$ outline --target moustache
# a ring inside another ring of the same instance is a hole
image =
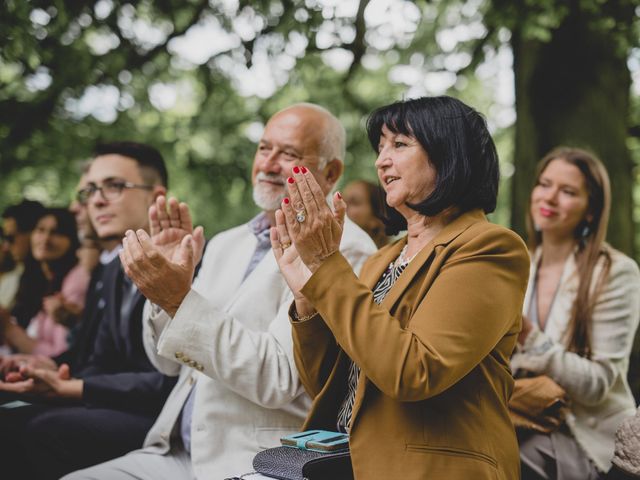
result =
[[[285,184],[285,180],[281,175],[275,174],[270,174],[262,172],[258,172],[256,176],[256,180],[259,181],[267,181],[278,184],[283,185]]]

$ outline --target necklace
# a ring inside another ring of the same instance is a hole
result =
[[[409,258],[406,257],[406,253],[408,249],[408,244],[403,247],[403,248],[400,253],[395,262],[391,263],[397,267],[402,265],[406,265],[412,261],[415,257],[419,251],[417,252]]]

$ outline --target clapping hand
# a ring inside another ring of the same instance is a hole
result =
[[[283,201],[282,208],[288,233],[302,260],[311,272],[315,272],[325,259],[333,253],[338,251],[342,235],[346,210],[346,204],[339,193],[334,194],[333,200],[334,212],[328,205],[324,193],[311,173],[305,167],[294,167],[293,176],[288,179],[287,186],[291,198]]]
[[[276,226],[271,228],[270,237],[273,252],[279,267],[289,287],[293,293],[296,301],[304,300],[301,289],[311,276],[311,272],[301,259],[296,249],[292,244],[287,228],[283,211],[278,209],[275,213],[276,222]]]
[[[149,209],[149,213],[150,233],[153,244],[165,258],[176,261],[178,258],[180,245],[184,237],[191,234],[197,243],[194,253],[196,254],[194,261],[196,265],[200,260],[204,243],[203,228],[198,226],[194,231],[192,221],[188,205],[183,202],[179,202],[173,197],[167,201],[165,196],[160,195],[156,200],[155,204],[151,205]]]
[[[315,312],[314,308],[300,292],[313,273],[328,256],[338,250],[342,234],[346,205],[339,193],[334,196],[335,213],[331,211],[320,187],[311,173],[305,167],[293,167],[293,177],[287,181],[290,198],[285,198],[282,204],[282,208],[275,213],[276,226],[272,228],[270,234],[272,249],[282,274],[293,293],[298,316],[307,316]]]
[[[155,204],[150,207],[149,213],[151,236],[141,229],[135,232],[131,230],[126,232],[120,257],[126,273],[147,299],[163,308],[169,315],[173,316],[189,291],[195,268],[201,257],[204,245],[204,235],[202,227],[193,228],[188,206],[184,203],[179,203],[172,197],[167,203],[164,196],[159,196]]]

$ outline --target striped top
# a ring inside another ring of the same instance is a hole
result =
[[[374,302],[378,305],[382,303],[384,299],[413,257],[409,259],[405,258],[408,245],[405,245],[397,259],[389,264],[388,268],[384,271],[380,279],[373,290],[373,294]],[[349,368],[347,393],[338,412],[337,423],[337,431],[345,433],[349,433],[354,402],[357,388],[360,369],[351,359]]]

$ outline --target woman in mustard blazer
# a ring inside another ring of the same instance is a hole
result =
[[[521,326],[521,311],[530,262],[523,240],[509,230],[489,223],[484,215],[495,209],[499,175],[496,150],[481,114],[450,96],[408,100],[377,109],[369,118],[367,128],[371,143],[378,155],[375,164],[389,210],[386,223],[391,235],[407,229],[407,235],[371,256],[358,279],[338,249],[346,206],[338,192],[333,197],[335,212],[330,210],[312,176],[303,168],[296,168],[288,183],[290,198],[284,199],[271,234],[273,251],[295,297],[291,312],[297,366],[306,389],[315,401],[304,428],[348,431],[355,479],[444,479],[451,480],[486,479],[514,480],[520,477],[517,440],[506,408],[513,384],[508,362]]]

